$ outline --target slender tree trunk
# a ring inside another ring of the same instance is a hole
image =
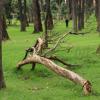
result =
[[[86,21],[85,19],[86,23],[89,17],[88,10],[88,0],[85,0],[86,6]]]
[[[47,13],[45,20],[45,48],[48,48],[48,38],[47,27],[47,23],[48,15]],[[48,8],[48,10],[49,10],[49,9]]]
[[[30,3],[30,7],[29,18],[29,22],[32,23],[33,23],[33,3],[29,2]]]
[[[98,19],[97,20],[98,13],[98,0],[95,0],[95,14],[97,21]]]
[[[45,18],[44,9],[43,3],[43,0],[39,0],[40,8],[42,16],[42,20],[46,19]]]
[[[95,1],[96,5],[95,10],[95,14],[97,22],[99,22],[99,16],[98,18],[99,14],[98,16],[99,12],[99,8],[98,4],[100,4],[98,2],[100,1],[96,0]],[[98,23],[97,29],[99,32],[99,25]]]
[[[2,40],[9,40],[10,39],[6,29],[7,28],[6,23],[6,19],[5,19],[3,14],[3,19],[2,24],[3,28],[2,29]]]
[[[70,20],[72,20],[72,0],[69,0],[69,10],[70,16]]]
[[[25,13],[26,15],[25,11],[26,12],[25,10],[27,9],[25,7],[27,6],[25,5],[26,3],[25,2],[27,1],[25,0],[24,1],[24,15],[22,12],[22,7],[21,0],[18,0],[19,7],[20,17],[21,27],[21,31],[26,31],[26,20],[25,15],[26,17]]]
[[[70,20],[70,15],[69,8],[70,10],[69,5],[69,0],[66,0],[67,7],[68,13],[67,12],[68,20]]]
[[[73,11],[72,15],[73,13],[73,27],[76,27],[73,29],[73,33],[77,33],[77,16],[76,3],[77,3],[76,0],[73,0],[72,3]]]
[[[3,74],[2,65],[2,27],[3,29],[2,25],[3,21],[2,23],[3,19],[3,0],[0,0],[0,90],[2,88],[6,88],[6,87]]]
[[[81,13],[82,17],[81,16],[82,23],[82,27],[84,30],[84,0],[82,0],[82,15]]]
[[[100,0],[98,3],[98,25],[99,37],[100,35]]]
[[[46,11],[48,15],[47,24],[47,29],[52,29],[53,27],[53,21],[50,8],[50,0],[45,0],[46,4]]]
[[[81,0],[78,0],[78,30],[81,30]]]

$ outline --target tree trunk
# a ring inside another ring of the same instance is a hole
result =
[[[39,0],[40,7],[42,18],[42,20],[45,20],[44,8],[43,4],[43,0]]]
[[[91,90],[91,83],[88,81],[84,79],[77,74],[71,71],[61,67],[57,65],[53,62],[51,60],[50,61],[48,57],[48,60],[45,55],[50,51],[55,49],[60,40],[70,33],[70,30],[69,32],[62,36],[57,42],[55,46],[56,47],[54,47],[51,49],[50,49],[41,56],[39,56],[40,51],[42,50],[43,44],[44,42],[40,39],[42,38],[38,38],[35,45],[26,50],[26,54],[23,60],[24,61],[19,62],[17,66],[15,67],[19,69],[20,67],[26,64],[32,63],[32,67],[34,68],[35,67],[35,63],[39,63],[49,68],[53,71],[61,76],[69,79],[73,82],[77,84],[77,83],[83,86],[83,93],[85,94],[89,94]],[[34,51],[33,55],[30,55],[26,60],[27,53],[31,51],[32,53],[33,49]],[[38,49],[36,50],[37,45],[38,45]]]
[[[45,20],[45,48],[48,48],[48,38],[47,27],[47,23],[48,15],[47,13]]]
[[[26,0],[24,0],[24,15],[22,12],[22,7],[21,0],[18,0],[19,7],[20,17],[21,27],[21,31],[26,31],[26,20],[25,15],[26,17],[26,10],[25,12],[26,8],[25,9],[26,5],[25,6],[26,2],[25,4]]]
[[[70,20],[70,16],[69,7],[69,0],[66,0],[67,7],[68,13],[67,12],[68,20]]]
[[[78,30],[81,30],[81,0],[78,0]]]
[[[99,54],[100,54],[100,44],[99,47],[97,49],[96,53]]]
[[[100,1],[96,0],[95,1],[96,3],[95,14],[98,24],[97,29],[99,32],[99,16],[98,18],[99,14],[99,8],[98,4],[100,4],[98,2]]]
[[[39,7],[38,0],[33,0],[33,9],[34,23],[34,32],[32,33],[37,33],[44,30],[42,30],[42,25],[41,20],[40,11]]]
[[[33,23],[33,3],[30,2],[30,7],[29,18],[29,22],[32,23]]]
[[[95,0],[95,14],[97,21],[98,19],[97,20],[98,13],[98,0]]]
[[[86,23],[89,17],[88,10],[88,0],[85,0],[86,6],[86,21],[85,19]]]
[[[73,0],[72,3],[73,11],[72,15],[73,13],[73,27],[75,27],[73,30],[74,33],[77,33],[77,16],[76,3],[77,3],[76,0]]]
[[[7,28],[6,23],[6,18],[5,20],[4,16],[3,14],[3,19],[2,24],[3,28],[2,29],[2,40],[5,40],[3,41],[8,40],[10,39],[6,29]]]
[[[3,0],[0,0],[0,90],[2,88],[6,88],[6,87],[3,74],[2,65],[2,27],[3,29],[2,25],[3,21],[2,23],[3,19]]]
[[[53,27],[53,21],[50,8],[50,0],[45,0],[46,4],[46,11],[48,15],[47,24],[47,29],[52,29]]]
[[[82,23],[82,27],[84,30],[84,0],[82,0],[82,12],[81,16],[83,17],[81,17]]]
[[[70,19],[68,20],[72,20],[72,0],[69,0],[69,7]]]
[[[34,55],[30,57],[29,58],[24,60],[24,61],[17,63],[19,64],[15,67],[19,68],[25,64],[34,63],[39,63],[49,68],[56,73],[60,75],[69,79],[75,83],[80,83],[78,84],[84,85],[86,81],[86,80],[81,77],[77,74],[73,72],[59,66],[54,63],[50,60],[43,57],[41,57],[37,55]]]
[[[100,0],[98,3],[98,25],[99,37],[100,35]]]

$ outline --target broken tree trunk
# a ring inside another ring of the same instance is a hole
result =
[[[32,65],[32,69],[36,68],[35,67],[35,64],[38,63],[39,63],[49,68],[53,71],[61,76],[62,76],[69,79],[73,82],[77,84],[77,83],[83,86],[83,94],[89,94],[91,90],[91,83],[88,81],[82,78],[82,77],[75,73],[71,71],[61,67],[57,65],[53,62],[50,60],[48,60],[54,56],[48,57],[46,57],[46,54],[51,51],[55,49],[61,39],[65,37],[67,34],[71,32],[70,30],[69,32],[64,35],[59,39],[54,47],[50,49],[41,56],[38,55],[42,49],[44,43],[41,38],[37,38],[37,40],[34,46],[33,46],[26,50],[26,54],[23,60],[24,61],[19,62],[17,66],[15,67],[19,69],[20,67],[26,64],[27,64],[31,63]],[[55,59],[56,59],[56,60],[68,65],[69,66],[71,66],[71,64],[68,64],[64,62],[56,57],[52,58]],[[30,56],[26,59],[28,52],[33,52],[33,55],[28,55]],[[38,49],[36,49],[37,47],[38,45]]]
[[[60,75],[69,79],[75,83],[78,83],[83,86],[83,93],[85,94],[89,94],[91,89],[91,85],[90,82],[84,79],[77,74],[71,71],[61,67],[57,65],[48,59],[47,59],[43,57],[37,56],[39,55],[34,54],[34,55],[29,57],[23,61],[19,62],[17,66],[15,67],[19,68],[23,65],[30,63],[38,63],[42,64],[47,67],[49,68],[56,73]]]

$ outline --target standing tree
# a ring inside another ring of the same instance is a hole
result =
[[[74,0],[72,1],[73,13],[72,11],[73,19],[73,27],[75,27],[73,30],[74,33],[78,32],[77,31],[77,16],[76,3],[77,3],[76,0]]]
[[[38,0],[33,0],[33,9],[34,23],[34,32],[32,33],[37,33],[43,31],[42,26],[40,12]]]
[[[41,15],[43,21],[45,18],[44,8],[43,4],[43,0],[39,0],[40,7],[41,13],[42,17]]]
[[[32,1],[29,0],[28,4],[29,6],[28,14],[29,16],[29,23],[33,23],[33,1],[31,0]]]
[[[100,1],[98,1],[98,25],[99,37],[100,35]]]
[[[84,0],[82,0],[82,12],[81,17],[82,23],[82,27],[84,30]]]
[[[21,27],[21,31],[26,31],[26,0],[24,0],[24,15],[22,12],[22,7],[21,0],[18,0],[19,9],[20,17]]]
[[[66,0],[67,7],[68,13],[68,20],[71,20],[72,18],[72,0]]]
[[[6,87],[3,74],[2,65],[2,30],[3,26],[2,28],[3,15],[3,0],[0,0],[0,90],[2,88],[6,88]]]
[[[88,18],[89,18],[88,13],[88,0],[85,0],[85,5],[86,3],[85,7],[86,11],[86,17],[85,21],[87,22]]]
[[[81,30],[81,0],[78,0],[78,30]]]
[[[7,28],[6,23],[6,19],[5,19],[3,14],[3,19],[2,24],[3,28],[2,29],[2,40],[9,40],[10,39],[6,29]]]
[[[11,1],[13,0],[4,0],[5,12],[7,20],[8,18],[9,24],[10,26],[11,22],[10,20],[12,19],[12,17],[11,13],[13,9],[11,5]]]
[[[45,0],[46,4],[46,12],[48,17],[47,20],[47,29],[52,29],[53,27],[53,21],[51,12],[50,7],[50,0]]]
[[[96,16],[96,20],[97,20],[97,22],[99,22],[99,19],[98,19],[99,17],[98,17],[99,15],[98,14],[99,14],[99,8],[98,8],[98,5],[99,3],[98,3],[99,1],[98,0],[95,0],[96,6],[95,6],[95,16]],[[99,26],[97,27],[97,30],[99,30]],[[100,25],[98,24],[98,25]]]

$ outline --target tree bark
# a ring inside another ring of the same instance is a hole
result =
[[[33,0],[33,9],[34,23],[34,29],[33,33],[37,33],[43,31],[42,29],[42,25],[41,20],[40,11],[39,7],[38,0]]]
[[[2,23],[3,19],[3,0],[0,0],[0,90],[2,88],[6,88],[6,87],[3,74],[2,65],[2,27],[3,29],[2,25],[3,21]]]
[[[98,0],[95,0],[95,15],[97,20],[98,20],[97,15],[98,17]]]
[[[33,3],[29,2],[30,6],[29,18],[29,22],[32,23],[33,23]]]
[[[42,20],[45,20],[44,8],[43,4],[43,0],[39,0],[40,8],[42,16]]]
[[[81,0],[78,0],[78,30],[81,30]]]
[[[100,35],[100,0],[98,3],[98,25],[99,37]]]
[[[88,18],[89,18],[88,9],[88,0],[85,0],[86,6],[86,17],[85,21],[87,22]]]
[[[77,16],[76,3],[77,3],[76,0],[73,0],[72,3],[73,11],[72,15],[73,13],[73,27],[75,27],[73,30],[74,33],[78,32],[77,31]]]
[[[81,17],[82,23],[82,29],[84,29],[84,0],[82,0],[82,12],[81,16],[83,17]]]
[[[53,21],[51,12],[50,7],[50,0],[45,0],[46,4],[46,13],[48,14],[47,25],[47,29],[52,29],[53,27]]]
[[[70,20],[70,16],[69,7],[69,0],[66,0],[67,7],[68,13],[67,12],[68,20]]]
[[[45,20],[45,48],[48,48],[48,40],[47,27],[47,23],[48,15],[47,13]]]
[[[3,19],[2,24],[3,28],[2,29],[2,40],[5,40],[3,41],[8,40],[10,39],[6,29],[7,28],[6,23],[6,18],[5,20],[4,16],[3,14]]]
[[[26,20],[25,15],[26,17],[26,11],[25,10],[26,10],[25,6],[26,8],[26,0],[24,0],[24,14],[22,12],[22,7],[21,0],[18,0],[19,7],[20,17],[21,27],[21,31],[26,31]]]
[[[69,7],[70,19],[68,20],[72,20],[72,0],[69,0]]]

